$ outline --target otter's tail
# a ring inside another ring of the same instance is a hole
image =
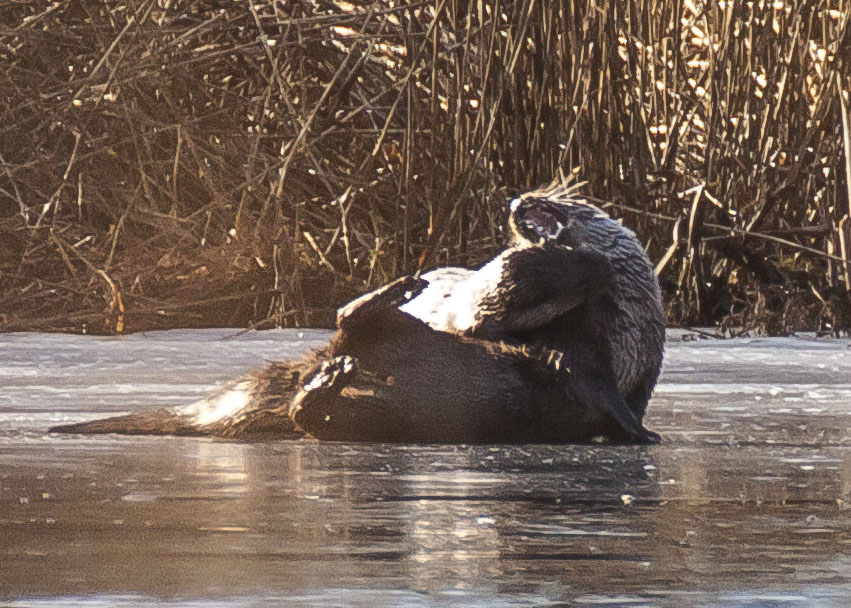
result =
[[[299,385],[299,379],[305,370],[316,363],[311,356],[295,362],[274,363],[241,379],[228,384],[208,397],[188,405],[169,408],[159,408],[98,420],[57,426],[48,430],[53,433],[152,435],[207,436],[246,439],[281,439],[299,437],[302,433],[296,430],[288,414],[288,406]]]
[[[50,428],[48,432],[53,433],[104,434],[159,435],[194,436],[202,435],[198,426],[194,424],[191,418],[180,414],[177,408],[158,408],[141,412],[84,422],[60,425]]]

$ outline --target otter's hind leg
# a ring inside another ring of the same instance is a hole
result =
[[[319,439],[354,441],[392,441],[453,440],[452,435],[471,415],[465,399],[459,396],[457,409],[453,400],[451,411],[457,414],[454,425],[447,425],[435,415],[434,395],[429,396],[430,381],[446,385],[448,372],[455,372],[462,358],[456,350],[465,346],[465,339],[456,335],[437,331],[398,309],[398,303],[407,297],[411,280],[401,280],[382,291],[350,314],[340,317],[341,330],[332,343],[332,357],[322,362],[305,375],[304,381],[289,410],[296,427]]]
[[[381,384],[380,376],[367,371],[359,374],[357,358],[357,345],[373,351],[381,340],[380,335],[395,331],[400,324],[411,323],[428,330],[423,324],[417,322],[398,310],[399,306],[419,293],[429,283],[419,278],[404,276],[353,301],[339,310],[337,321],[339,331],[323,356],[336,355],[304,370],[294,391],[292,384],[286,402],[273,412],[274,418],[261,411],[261,424],[278,425],[278,416],[292,424],[295,432],[306,430],[318,438],[336,438],[335,432],[322,432],[341,427],[346,429],[343,433],[352,438],[363,437],[368,438],[375,425],[366,413],[367,407],[351,408],[352,398],[342,393],[356,376],[369,387],[364,390],[372,394],[372,383]],[[402,334],[413,340],[403,329]],[[358,391],[353,387],[350,393]],[[384,405],[380,399],[376,403]]]
[[[305,376],[305,381],[301,389],[291,402],[288,412],[297,427],[319,439],[342,440],[370,439],[380,430],[368,416],[368,412],[358,400],[359,392],[363,395],[363,390],[347,395],[343,393],[353,382],[359,371],[356,360],[348,355],[340,355],[324,361]]]
[[[346,332],[372,330],[376,323],[380,323],[384,320],[392,319],[398,312],[398,307],[419,294],[429,283],[423,279],[410,276],[403,276],[385,285],[354,300],[338,310],[337,317],[338,328]]]

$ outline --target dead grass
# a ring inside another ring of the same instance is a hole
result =
[[[107,332],[178,326],[327,325],[336,306],[356,293],[418,267],[479,262],[500,246],[507,197],[573,172],[589,182],[587,189],[638,232],[659,269],[673,323],[716,323],[776,333],[840,323],[851,283],[847,153],[851,50],[848,7],[836,1],[714,2],[647,0],[481,3],[441,0],[407,3],[129,0],[17,1],[0,6],[0,328]]]

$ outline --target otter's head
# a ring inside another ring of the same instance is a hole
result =
[[[539,195],[533,192],[512,200],[510,204],[509,224],[514,244],[525,243],[541,244],[546,241],[553,241],[569,247],[577,247],[594,242],[596,237],[589,238],[589,229],[598,234],[599,226],[593,227],[603,221],[613,221],[605,213],[581,199]]]

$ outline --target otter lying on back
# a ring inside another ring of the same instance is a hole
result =
[[[553,442],[580,441],[603,435],[617,441],[652,442],[659,438],[640,424],[661,366],[665,324],[658,285],[643,250],[634,235],[594,207],[563,193],[530,193],[512,201],[509,220],[513,244],[477,270],[442,267],[418,278],[404,277],[357,299],[338,311],[338,331],[329,346],[295,362],[276,363],[227,386],[209,398],[188,406],[156,410],[51,429],[58,432],[205,435],[242,438],[289,438],[307,434],[320,439],[384,441],[467,442]]]

